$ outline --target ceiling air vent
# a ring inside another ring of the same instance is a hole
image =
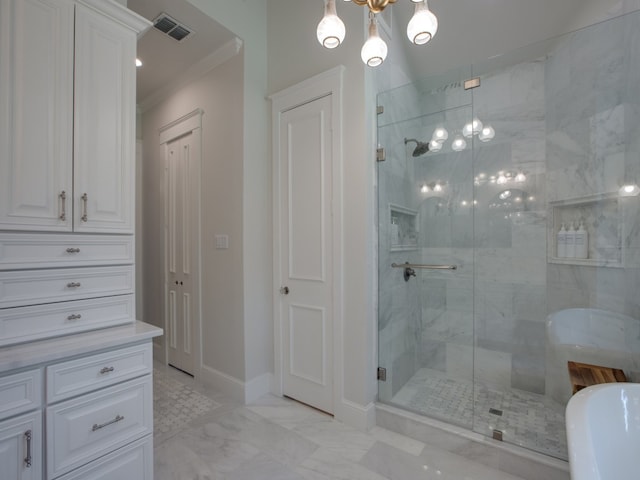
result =
[[[155,28],[178,41],[182,40],[193,33],[190,29],[165,13],[161,13],[153,22]]]

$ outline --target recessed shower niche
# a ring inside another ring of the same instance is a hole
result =
[[[417,211],[399,205],[389,204],[389,217],[391,225],[389,230],[390,234],[390,251],[405,251],[418,249],[418,237],[419,229],[417,219]]]
[[[548,245],[548,263],[610,267],[623,267],[622,229],[620,201],[618,193],[613,192],[550,202],[550,223]],[[562,258],[558,256],[558,233],[563,226],[575,229],[582,223],[588,235],[588,250],[587,258]]]

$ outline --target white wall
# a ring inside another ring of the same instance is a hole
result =
[[[238,212],[234,218],[241,219],[241,226],[228,233],[241,239],[242,247],[237,254],[237,262],[226,278],[236,289],[226,300],[233,304],[228,311],[227,323],[211,329],[204,338],[206,360],[212,368],[244,384],[245,392],[255,385],[262,387],[273,369],[272,295],[274,286],[271,279],[272,259],[271,176],[269,106],[266,96],[341,64],[346,66],[343,115],[345,128],[344,157],[344,314],[343,350],[346,360],[341,388],[345,400],[365,409],[369,408],[376,394],[375,367],[377,363],[375,303],[376,279],[374,211],[375,207],[375,90],[409,79],[410,73],[387,68],[388,75],[395,75],[391,82],[361,64],[359,52],[365,36],[365,9],[340,2],[340,15],[347,25],[346,43],[333,51],[324,50],[315,40],[315,28],[323,13],[321,1],[279,0],[246,0],[229,2],[225,0],[188,0],[194,5],[240,37],[244,43],[244,73],[241,152],[235,152],[233,174],[240,176],[234,192],[225,201],[228,212]],[[627,5],[638,0],[591,2],[595,7],[583,17],[590,19],[600,18],[617,5]],[[441,57],[448,61],[456,55],[446,43],[440,43]],[[397,55],[397,42],[407,42],[403,35],[395,35],[390,55]],[[145,179],[145,189],[158,190],[158,178]],[[154,317],[146,302],[144,311],[148,322]],[[402,69],[405,61],[392,60],[388,65],[394,63]],[[239,110],[235,104],[226,115]],[[145,222],[157,222],[157,218],[145,218]],[[211,236],[205,238],[205,246],[211,243]],[[576,18],[576,24],[584,23],[584,18]],[[447,25],[443,17],[441,27]]]
[[[242,329],[242,345],[232,347],[241,349],[244,360],[242,374],[234,378],[246,382],[257,382],[257,390],[249,383],[247,395],[265,388],[268,376],[273,370],[273,347],[271,257],[272,248],[270,138],[268,103],[266,99],[267,43],[266,25],[267,3],[263,0],[228,1],[224,0],[188,0],[195,6],[234,33],[244,41],[244,78],[242,111],[243,119],[242,159],[238,159],[242,173],[240,188],[241,200],[236,204],[229,205],[242,217],[242,260],[229,275],[241,277],[243,311],[241,316],[235,319],[234,329]],[[238,367],[230,364],[231,358],[220,359],[220,371],[235,371]]]
[[[375,278],[373,213],[375,201],[372,188],[375,172],[374,147],[372,118],[371,89],[367,83],[366,67],[360,61],[360,50],[363,40],[363,9],[352,5],[339,5],[341,18],[347,25],[347,36],[343,45],[332,51],[325,50],[317,41],[315,31],[323,14],[322,1],[277,0],[269,2],[268,17],[268,93],[276,92],[339,65],[345,65],[343,118],[344,132],[343,152],[344,164],[343,208],[344,230],[343,248],[345,262],[343,268],[344,287],[343,334],[344,341],[343,352],[345,358],[342,384],[335,385],[342,392],[347,404],[352,403],[363,412],[375,397],[375,333],[376,323],[374,309]]]
[[[163,150],[159,144],[158,129],[198,108],[204,110],[202,121],[202,168],[201,172],[202,208],[201,222],[202,278],[202,326],[203,366],[242,381],[245,377],[243,314],[244,307],[242,276],[238,268],[242,263],[243,242],[242,205],[243,177],[242,154],[243,56],[241,52],[203,77],[181,89],[143,114],[142,123],[144,146],[143,187],[145,217],[144,226],[145,304],[145,321],[162,326],[162,307],[163,285],[164,233],[163,205],[165,192],[165,176]],[[229,250],[215,250],[214,245],[214,234],[229,234]]]

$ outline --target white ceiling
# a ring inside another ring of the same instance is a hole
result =
[[[191,30],[193,34],[179,42],[154,28],[149,29],[138,41],[138,56],[143,62],[143,67],[137,69],[137,102],[141,103],[159,89],[177,79],[193,65],[198,63],[235,38],[231,32],[196,8],[185,0],[128,0],[127,7],[151,21],[164,12]]]
[[[404,29],[414,9],[408,0],[399,0],[392,8],[394,36],[399,34],[407,45],[406,52],[415,76],[421,77],[499,54],[588,25],[612,15],[621,13],[628,0],[430,0],[429,5],[439,18],[439,32],[430,43],[421,47],[410,45],[404,33]],[[179,42],[152,28],[138,41],[138,54],[145,64],[138,71],[137,87],[139,104],[170,82],[174,82],[191,67],[234,39],[234,34],[203,13],[186,0],[128,0],[128,7],[151,21],[163,11],[193,30],[195,34]],[[338,15],[342,9],[359,7],[339,1]],[[364,31],[363,25],[347,25],[348,31],[358,27]],[[322,0],[296,0],[318,3]]]

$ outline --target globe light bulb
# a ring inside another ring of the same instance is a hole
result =
[[[317,27],[317,38],[320,44],[329,49],[335,48],[341,44],[345,37],[346,29],[344,24],[341,19],[337,16],[335,4],[335,0],[327,0],[325,7],[325,14],[323,18],[319,23]]]
[[[454,139],[452,143],[451,147],[454,151],[459,152],[465,149],[467,145],[467,144],[463,137],[459,135],[457,135]]]
[[[414,14],[408,24],[407,29],[407,35],[410,41],[417,45],[423,45],[430,41],[436,33],[438,28],[438,22],[437,18],[429,9],[426,0],[422,1],[416,2]]]
[[[361,49],[361,57],[363,62],[370,67],[376,67],[383,63],[387,55],[388,49],[386,43],[382,40],[378,34],[377,26],[374,15],[371,14],[369,28],[369,37]]]
[[[495,137],[495,131],[492,126],[488,125],[485,125],[482,129],[478,135],[478,138],[483,142],[487,142],[491,140]]]

